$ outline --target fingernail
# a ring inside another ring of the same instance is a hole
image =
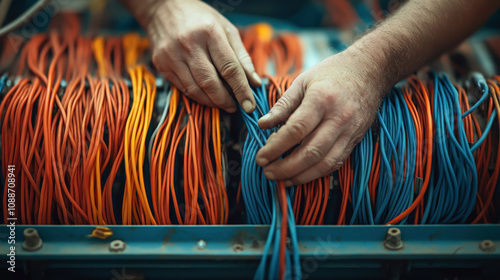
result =
[[[256,161],[259,166],[265,166],[270,162],[267,159],[263,158],[257,158]]]
[[[252,112],[254,108],[253,103],[249,100],[244,100],[241,105],[242,105],[243,110],[248,113],[251,113]]]
[[[267,115],[262,116],[259,120],[259,122],[262,121],[268,121],[266,120],[270,119],[271,115],[270,113],[265,114]]]
[[[286,187],[290,187],[294,185],[292,181],[291,180],[288,180],[284,181],[285,188]]]
[[[266,178],[270,180],[274,180],[274,178],[275,178],[273,173],[269,171],[265,171],[264,174]]]
[[[259,76],[255,71],[252,75],[252,76],[256,82],[259,82],[257,83],[262,84],[261,78]]]

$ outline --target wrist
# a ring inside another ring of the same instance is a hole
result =
[[[361,41],[358,41],[340,54],[348,58],[348,62],[358,78],[363,80],[367,87],[366,90],[371,93],[376,94],[378,99],[382,99],[390,90],[393,85],[399,81],[397,77],[389,67],[390,67],[389,59],[385,53],[379,50],[375,46]]]
[[[149,32],[150,25],[154,22],[154,19],[158,16],[158,12],[161,8],[161,6],[173,0],[143,0],[139,1],[133,0],[120,0],[122,3],[129,11],[143,28],[147,32]]]

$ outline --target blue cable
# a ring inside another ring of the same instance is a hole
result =
[[[259,114],[267,114],[269,111],[269,105],[267,101],[267,93],[264,85],[253,90],[258,109],[248,115],[242,110],[240,110],[248,132],[243,148],[242,155],[241,185],[242,195],[245,205],[248,222],[252,224],[271,224],[264,250],[263,256],[260,262],[256,273],[253,279],[274,279],[278,278],[279,272],[279,248],[281,235],[281,215],[279,202],[277,193],[276,182],[268,180],[264,175],[263,168],[258,165],[255,160],[256,155],[259,149],[263,147],[271,134],[272,130],[261,130],[258,126],[257,122],[259,118]],[[288,227],[292,246],[292,250],[286,250],[285,260],[287,264],[287,268],[286,275],[294,274],[296,279],[300,279],[301,275],[300,266],[300,258],[294,218],[290,199],[294,194],[293,189],[287,189],[288,213]]]
[[[487,83],[483,75],[479,73],[472,73],[472,78],[478,88],[483,91],[483,94],[478,102],[475,103],[469,110],[462,114],[462,118],[466,117],[474,111],[485,101],[489,94],[489,89],[487,85]]]
[[[354,177],[352,191],[352,197],[353,213],[351,219],[350,224],[367,224],[374,225],[374,220],[370,202],[369,191],[368,187],[369,177],[371,170],[371,165],[373,158],[373,142],[371,130],[370,128],[366,135],[356,147],[353,152],[353,163]]]
[[[481,145],[484,141],[488,135],[496,118],[496,108],[494,108],[491,115],[486,127],[481,136],[481,137],[474,145],[471,149],[471,152],[473,152],[477,150]]]
[[[438,75],[433,73],[434,87],[434,103],[433,114],[436,132],[434,138],[434,144],[436,148],[432,165],[432,179],[429,186],[429,192],[425,211],[421,223],[464,223],[474,208],[477,191],[477,173],[473,156],[466,137],[457,90],[445,75]]]

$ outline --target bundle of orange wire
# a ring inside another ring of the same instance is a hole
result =
[[[291,33],[281,33],[273,37],[273,30],[271,26],[265,23],[261,23],[252,26],[241,32],[242,40],[244,45],[252,59],[257,73],[262,76],[267,75],[270,68],[273,72],[273,75],[278,77],[288,75],[297,76],[302,71],[303,65],[303,51],[301,42],[298,35]]]
[[[57,20],[52,23],[52,32],[46,35],[39,34],[34,36],[27,44],[21,53],[18,75],[23,75],[26,63],[32,76],[28,78],[23,78],[6,95],[0,106],[0,111],[4,112],[2,130],[2,155],[3,163],[9,162],[22,168],[17,175],[19,185],[18,190],[21,203],[19,220],[22,222],[44,224],[50,224],[53,220],[53,210],[57,213],[58,219],[67,223],[74,218],[66,207],[68,201],[64,196],[68,196],[68,190],[61,186],[60,180],[61,170],[65,168],[60,166],[54,144],[56,123],[53,118],[54,106],[57,111],[55,118],[62,118],[66,120],[67,116],[62,107],[58,94],[63,77],[70,77],[76,60],[69,54],[75,50],[75,43],[79,30],[79,22],[75,15],[66,15],[63,19],[67,24],[63,25],[57,24]],[[7,175],[7,165],[3,164],[4,177]],[[37,117],[33,116],[34,107],[38,112]],[[4,213],[7,213],[7,204],[4,202]],[[4,198],[8,190],[4,188]],[[61,31],[55,31],[59,26]]]
[[[122,224],[157,224],[150,207],[147,195],[144,175],[145,147],[147,134],[153,111],[156,92],[156,81],[152,73],[146,70],[144,65],[137,65],[137,60],[140,55],[148,45],[136,34],[131,34],[124,37],[123,41],[123,45],[125,53],[125,61],[132,84],[133,100],[132,106],[125,126],[124,139],[124,157],[126,177],[125,191],[123,199],[122,210]]]
[[[171,224],[175,223],[188,225],[201,224],[226,224],[228,217],[228,202],[222,170],[222,153],[219,109],[209,108],[192,102],[183,95],[180,103],[180,94],[177,89],[173,89],[167,116],[155,137],[153,144],[151,162],[151,192],[155,216],[160,224]],[[176,170],[176,166],[182,166],[178,161],[179,155],[183,155],[182,168]],[[175,186],[183,186],[183,190]],[[173,205],[174,213],[170,212]]]
[[[228,202],[223,175],[223,149],[221,135],[219,110],[202,106],[183,97],[182,106],[176,89],[170,108],[171,115],[157,136],[151,170],[145,164],[146,142],[156,100],[156,78],[139,61],[149,42],[135,34],[108,38],[98,37],[94,39],[80,37],[79,17],[69,14],[56,16],[48,34],[36,34],[22,50],[18,64],[17,75],[23,77],[5,94],[0,107],[2,113],[2,158],[4,179],[8,174],[8,165],[20,166],[15,175],[20,185],[17,189],[20,201],[19,222],[38,224],[62,223],[67,224],[170,224],[169,195],[174,197],[174,209],[180,224],[219,224],[228,223]],[[174,180],[178,167],[174,158],[180,153],[184,154],[184,178],[175,184],[184,186],[184,191],[179,200],[184,199],[180,211],[175,196]],[[113,201],[122,190],[116,180],[126,177],[121,203],[121,216],[114,212],[117,206]],[[121,76],[125,65],[130,78],[132,91]],[[147,187],[150,170],[152,179],[151,190]],[[7,198],[2,207],[7,214]],[[4,188],[5,199],[8,190]],[[95,70],[97,78],[92,74]]]

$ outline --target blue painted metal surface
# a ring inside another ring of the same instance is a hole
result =
[[[16,267],[27,276],[42,273],[49,275],[70,274],[83,278],[94,277],[121,279],[117,276],[127,272],[134,276],[127,279],[155,278],[162,279],[167,271],[174,278],[183,277],[222,279],[238,272],[238,279],[252,276],[263,251],[263,246],[268,230],[267,226],[234,225],[222,226],[109,226],[114,235],[105,240],[89,237],[95,226],[18,226],[16,228]],[[404,247],[398,251],[388,250],[382,245],[389,226],[297,226],[303,269],[310,279],[328,277],[335,273],[358,280],[367,276],[371,279],[384,278],[393,273],[400,275],[409,271],[417,271],[434,269],[458,268],[477,273],[500,273],[500,225],[435,225],[417,226],[395,226],[401,230]],[[31,252],[22,250],[23,230],[30,227],[36,228],[43,240],[43,246],[39,251]],[[0,230],[0,256],[2,272],[6,271],[8,227],[4,226]],[[127,244],[123,252],[110,252],[109,245],[112,240],[122,240]],[[492,252],[483,252],[479,247],[479,243],[486,239],[492,240],[497,248]],[[206,241],[206,247],[201,248],[196,244],[201,240]]]
[[[269,226],[234,225],[226,226],[109,226],[114,235],[105,240],[89,237],[95,226],[16,226],[17,252],[18,259],[54,259],[62,257],[66,259],[108,259],[111,255],[115,259],[137,258],[194,259],[218,258],[223,259],[258,259],[262,253]],[[401,229],[404,248],[398,251],[391,251],[384,248],[383,242],[389,226],[297,226],[300,245],[301,256],[305,258],[319,254],[326,255],[330,258],[383,259],[408,258],[417,259],[438,258],[447,259],[470,258],[500,258],[500,225],[434,225],[420,226],[403,225],[394,227]],[[20,244],[23,239],[23,230],[29,227],[36,228],[43,240],[43,249],[33,252],[22,251]],[[127,248],[121,253],[109,252],[109,242],[117,239],[126,242]],[[479,242],[488,239],[496,243],[498,248],[494,252],[486,253],[479,249]],[[5,242],[7,238],[2,238],[0,245],[1,258],[5,258],[5,253],[9,245]],[[198,240],[204,240],[207,244],[206,248],[200,250],[197,246]],[[0,231],[0,236],[7,236],[8,228],[4,226]]]

